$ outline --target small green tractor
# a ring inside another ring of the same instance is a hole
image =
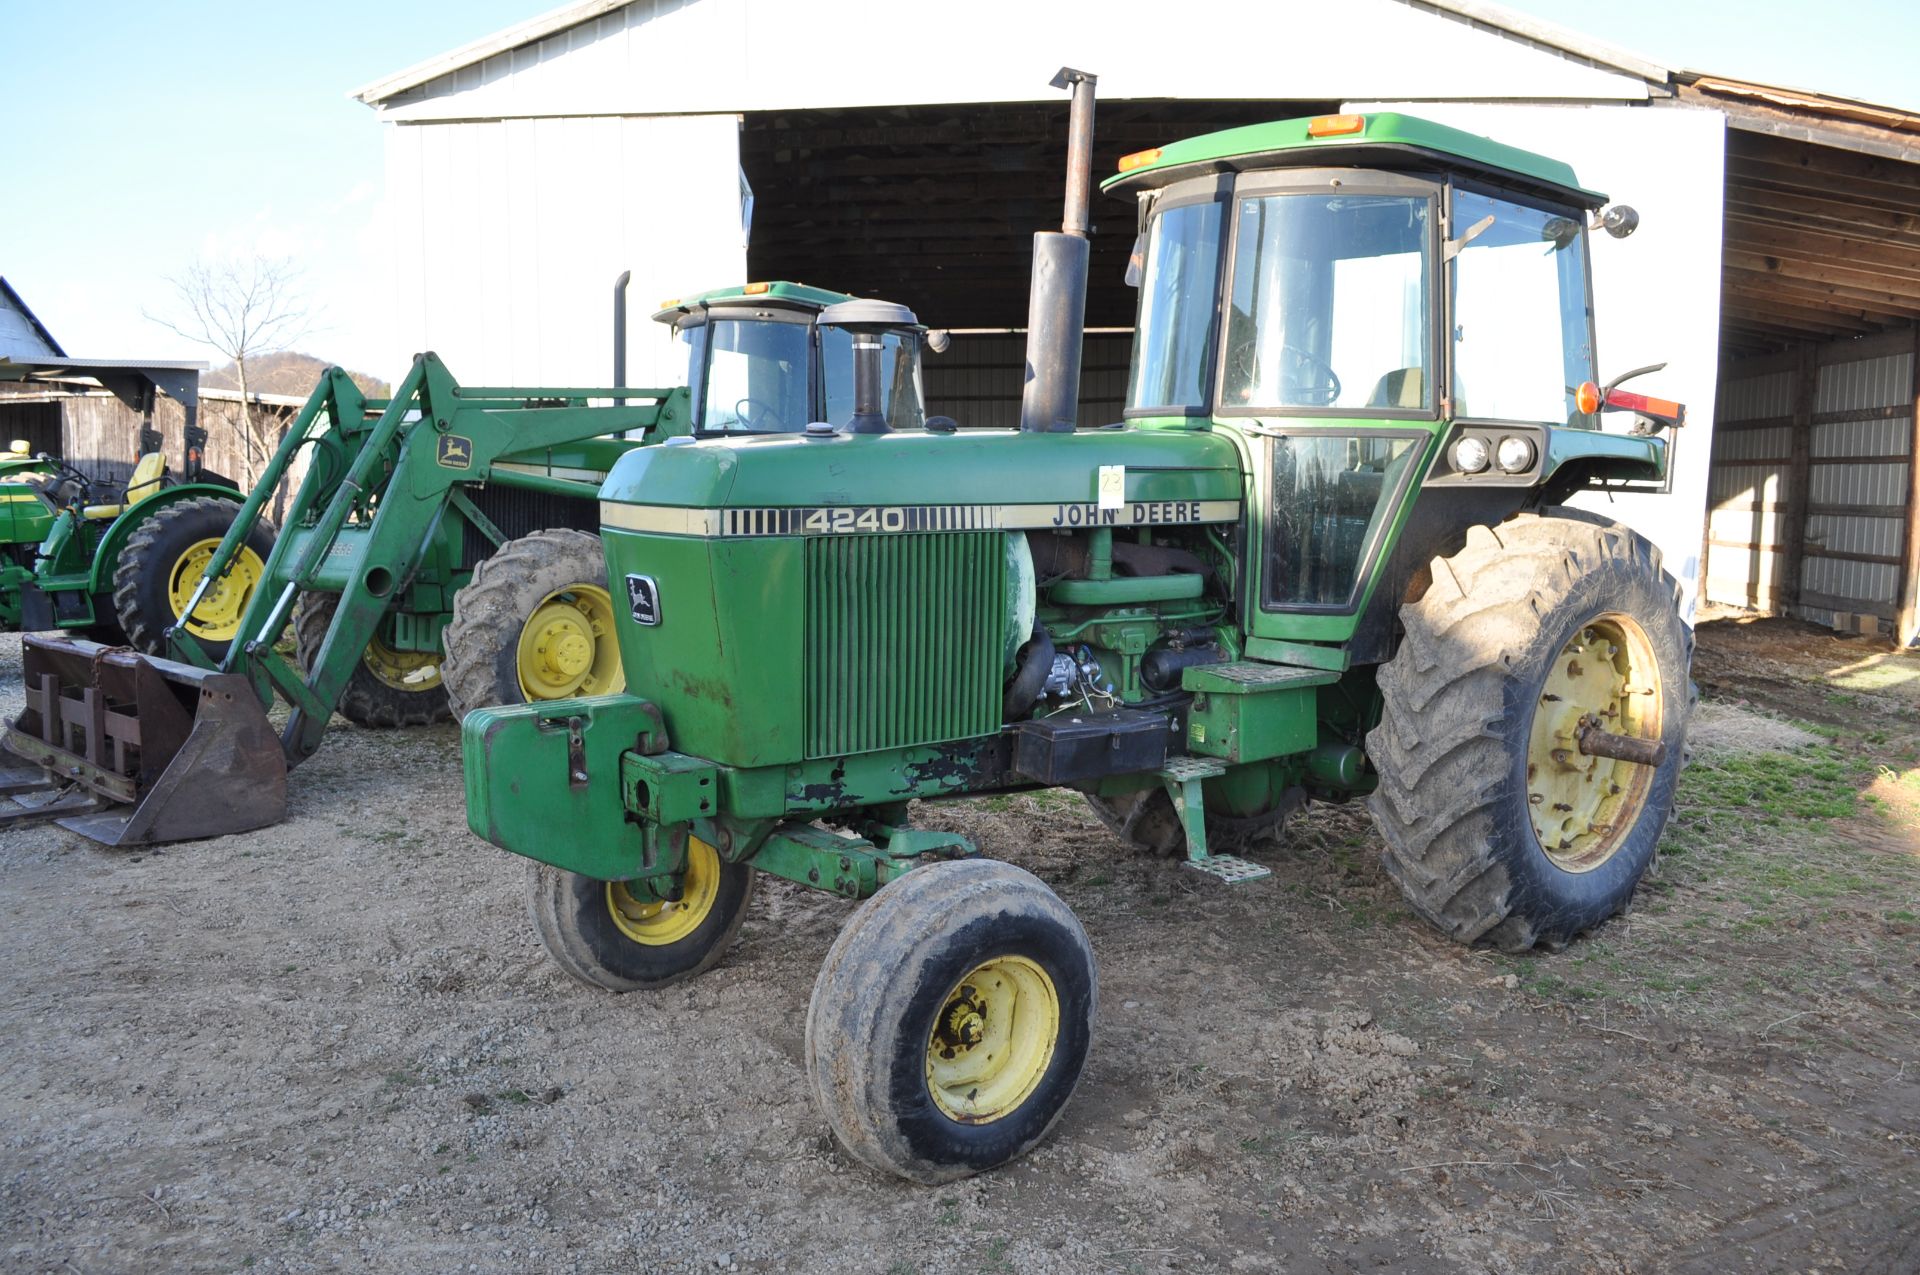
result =
[[[131,652],[53,635],[25,639],[26,709],[5,734],[5,747],[78,791],[57,811],[61,825],[115,845],[171,841],[249,830],[284,818],[287,770],[317,752],[334,710],[367,727],[424,725],[477,707],[620,692],[625,682],[599,532],[597,489],[619,457],[649,444],[780,431],[851,415],[852,345],[872,339],[888,348],[893,424],[922,428],[919,353],[929,334],[911,323],[857,335],[816,322],[851,297],[791,283],[729,288],[668,304],[657,316],[688,356],[688,385],[676,388],[476,388],[459,386],[435,355],[419,355],[389,400],[368,400],[340,369],[324,373],[250,497],[183,547],[165,539],[162,566],[132,581],[190,622],[158,630],[177,658],[153,659],[142,628]],[[265,505],[301,457],[306,465],[276,541],[266,529]],[[290,710],[277,742],[265,711],[278,697]],[[276,648],[289,623],[295,632],[295,659]],[[126,540],[131,562],[145,531]]]
[[[205,433],[189,411],[184,433],[184,463],[177,475],[165,461],[162,436],[150,427],[141,431],[141,454],[117,500],[97,501],[100,484],[61,458],[40,457],[47,477],[33,486],[46,518],[29,572],[13,582],[0,577],[0,616],[11,611],[12,627],[30,632],[67,631],[120,644],[150,655],[166,655],[168,630],[176,625],[205,568],[242,508],[245,496],[230,479],[204,468]],[[229,571],[203,599],[186,629],[198,640],[221,652],[232,638],[275,539],[271,525],[262,520],[247,530]],[[19,529],[30,530],[41,521],[32,520]]]
[[[623,455],[601,490],[600,520],[627,683],[623,694],[472,712],[462,727],[469,823],[482,838],[529,858],[529,913],[555,963],[579,981],[615,991],[657,988],[711,968],[732,942],[762,872],[863,902],[818,972],[806,1023],[806,1064],[819,1105],[843,1146],[867,1165],[924,1182],[947,1181],[1015,1158],[1047,1134],[1082,1074],[1096,1013],[1096,968],[1083,927],[1043,883],[937,827],[936,799],[1050,787],[1078,789],[1119,838],[1227,883],[1268,874],[1245,857],[1306,801],[1370,800],[1390,870],[1416,911],[1459,940],[1515,949],[1563,943],[1621,911],[1652,859],[1674,796],[1689,716],[1691,639],[1657,550],[1630,529],[1562,505],[1583,489],[1662,483],[1679,406],[1595,385],[1587,233],[1633,226],[1561,162],[1401,114],[1333,116],[1230,130],[1128,157],[1104,188],[1137,208],[1139,312],[1124,421],[1075,432],[1087,251],[1092,77],[1063,72],[1073,90],[1066,228],[1038,235],[1021,430],[887,429],[877,351],[857,347],[859,405],[845,426],[765,438],[715,437]],[[1632,432],[1601,430],[1600,411],[1637,409]]]
[[[20,626],[20,591],[31,580],[39,547],[52,525],[54,510],[42,494],[42,485],[56,473],[52,458],[33,454],[27,440],[14,440],[0,456],[0,630],[17,631]]]

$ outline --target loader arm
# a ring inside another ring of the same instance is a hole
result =
[[[343,475],[308,472],[242,619],[240,636],[217,667],[181,627],[170,636],[186,662],[246,677],[264,706],[277,694],[293,708],[281,740],[287,763],[294,766],[316,752],[333,708],[392,602],[413,582],[457,492],[492,481],[510,486],[560,490],[580,500],[593,500],[598,485],[492,469],[498,459],[600,435],[643,430],[648,438],[686,426],[685,389],[545,388],[538,390],[459,387],[436,354],[421,354],[376,419],[366,420],[367,406],[343,373],[330,373],[297,419],[269,470],[207,568],[202,589],[223,571],[262,504],[301,447],[330,436],[310,434],[323,415],[334,421],[336,452],[351,456]],[[318,588],[339,595],[332,623],[309,671],[274,650],[301,591]],[[629,400],[622,406],[586,406],[588,400],[617,396]]]

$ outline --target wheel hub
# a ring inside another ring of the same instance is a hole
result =
[[[678,900],[643,897],[635,893],[625,881],[607,882],[608,913],[616,929],[631,941],[650,946],[666,946],[686,939],[707,919],[717,900],[722,873],[718,853],[711,844],[689,837],[685,872]]]
[[[1623,615],[1605,615],[1581,627],[1554,658],[1535,706],[1528,743],[1527,788],[1530,818],[1538,844],[1554,865],[1571,872],[1589,871],[1608,861],[1644,810],[1654,767],[1622,759],[1592,755],[1581,749],[1582,736],[1595,730],[1631,741],[1660,739],[1663,703],[1650,641],[1637,623]]]
[[[610,595],[595,586],[581,585],[549,595],[534,610],[522,630],[517,665],[522,692],[529,702],[617,691],[622,684]]]
[[[212,583],[192,615],[184,625],[195,638],[207,641],[229,641],[237,634],[245,607],[265,570],[262,561],[251,548],[242,544],[231,560],[227,573]],[[221,541],[217,538],[207,538],[193,544],[177,558],[168,579],[169,602],[173,615],[182,617]]]
[[[927,1046],[926,1074],[929,1091],[937,1106],[951,1118],[967,1123],[987,1123],[1012,1113],[1035,1092],[1051,1063],[1060,1026],[1061,1006],[1051,977],[1036,963],[1024,957],[1003,955],[977,966],[951,990],[936,1016]]]

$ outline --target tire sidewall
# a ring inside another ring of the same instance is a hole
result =
[[[635,989],[661,986],[702,971],[722,955],[742,920],[752,881],[753,869],[721,860],[718,890],[709,912],[696,929],[676,943],[652,946],[634,941],[618,928],[610,910],[607,881],[574,873],[566,873],[558,904],[567,914],[563,919],[587,946],[592,962],[614,979]]]
[[[1671,807],[1683,757],[1686,732],[1688,660],[1684,627],[1657,572],[1629,569],[1627,560],[1607,559],[1598,569],[1583,573],[1545,609],[1531,642],[1513,663],[1505,691],[1510,762],[1504,799],[1493,806],[1493,846],[1510,875],[1512,911],[1527,916],[1541,933],[1571,935],[1598,926],[1620,910],[1652,862]],[[1661,681],[1662,735],[1668,753],[1652,780],[1633,829],[1606,862],[1586,872],[1571,872],[1554,864],[1537,842],[1528,801],[1528,746],[1535,712],[1555,658],[1582,627],[1608,614],[1625,614],[1645,633]]]
[[[877,1034],[893,1043],[886,1080],[886,1107],[893,1113],[895,1133],[913,1159],[948,1169],[961,1165],[969,1172],[987,1169],[1016,1157],[1044,1137],[1062,1113],[1077,1084],[1089,1052],[1096,991],[1094,969],[1078,926],[1041,911],[978,916],[957,928],[929,936],[921,950],[900,966],[915,971],[910,989],[897,1001],[897,1010],[876,1020]],[[926,1078],[926,1052],[936,1018],[948,995],[966,974],[991,959],[1013,955],[1036,963],[1052,981],[1059,1007],[1059,1029],[1047,1069],[1029,1097],[1014,1112],[981,1125],[955,1120],[938,1107]]]

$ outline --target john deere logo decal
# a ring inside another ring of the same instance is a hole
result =
[[[470,438],[445,433],[438,438],[437,453],[437,460],[440,466],[459,469],[467,469],[471,467],[473,459],[473,444]]]
[[[654,626],[659,623],[660,613],[658,588],[654,578],[645,575],[629,574],[626,578],[632,619],[637,623],[646,626]]]

